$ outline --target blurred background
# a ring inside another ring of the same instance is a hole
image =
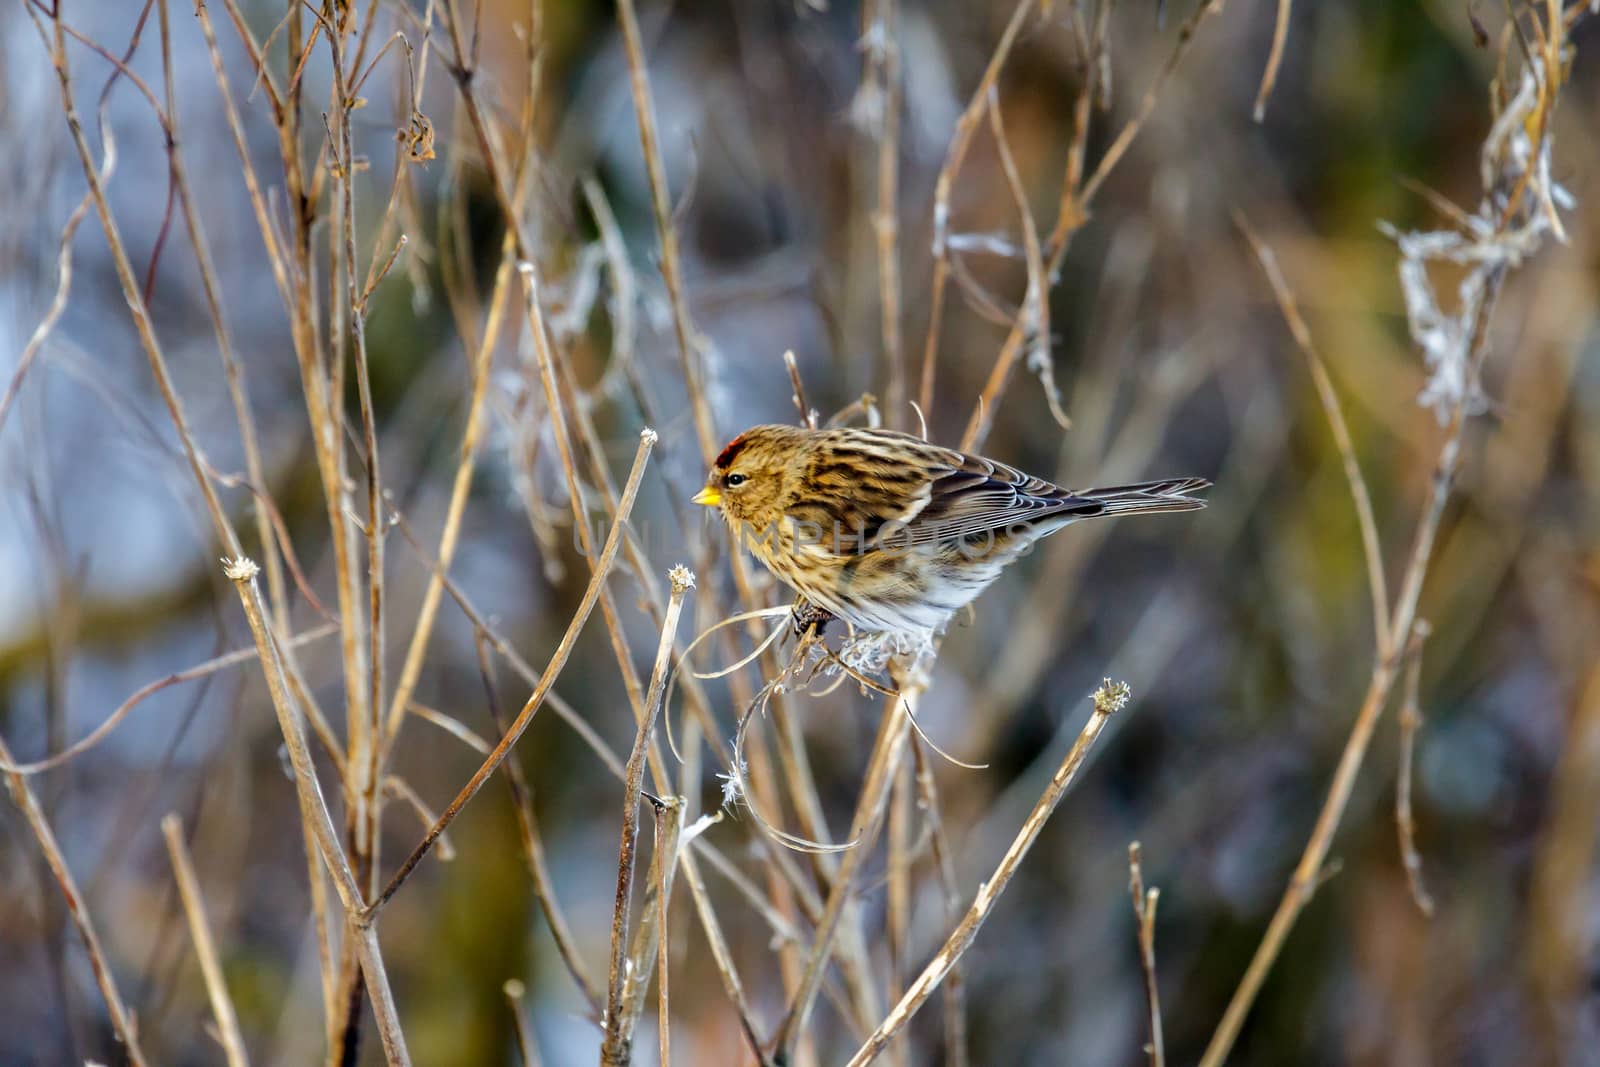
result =
[[[1162,889],[1155,941],[1169,1062],[1198,1059],[1298,861],[1368,682],[1375,646],[1360,537],[1338,454],[1307,370],[1235,215],[1274,249],[1327,363],[1369,485],[1390,586],[1400,579],[1442,439],[1407,326],[1395,244],[1378,230],[1447,227],[1428,189],[1474,211],[1505,13],[1496,5],[1372,0],[1293,6],[1280,76],[1261,123],[1251,119],[1278,5],[1238,0],[1203,21],[1128,153],[1107,176],[1049,294],[1052,368],[1072,427],[1062,431],[1032,370],[1018,368],[983,451],[1070,486],[1197,474],[1217,483],[1204,513],[1074,527],[1014,566],[945,639],[919,723],[973,771],[932,759],[963,910],[1078,733],[1102,677],[1126,679],[1133,691],[964,960],[971,1063],[1143,1063],[1145,999],[1127,883],[1127,843],[1143,842],[1145,880]],[[1509,277],[1488,333],[1487,409],[1466,431],[1459,490],[1446,510],[1419,612],[1433,627],[1421,663],[1412,799],[1432,919],[1411,900],[1397,843],[1398,701],[1383,718],[1332,850],[1340,865],[1300,917],[1238,1041],[1234,1064],[1600,1064],[1600,886],[1594,862],[1600,794],[1600,39],[1584,22],[1553,132],[1553,176],[1573,197],[1565,232]],[[793,349],[810,404],[827,416],[887,387],[877,236],[881,94],[861,8],[843,0],[642,3],[639,16],[715,431],[797,418],[781,354]],[[73,237],[71,297],[0,424],[0,734],[19,761],[60,752],[144,685],[251,641],[92,212]],[[324,1055],[318,966],[293,786],[258,663],[253,660],[152,694],[97,748],[30,781],[60,841],[153,1062],[221,1062],[158,821],[181,815],[247,1044],[256,1063],[314,1063]],[[689,638],[732,610],[722,527],[684,504],[705,474],[684,382],[614,5],[551,0],[538,35],[529,212],[560,352],[620,482],[645,424],[662,435],[632,521],[655,572],[611,579],[635,665],[647,675],[658,630],[638,601],[678,561],[701,572],[682,630]],[[413,535],[435,555],[472,395],[472,355],[505,232],[435,26],[426,56],[418,31],[432,4],[378,4],[373,52],[397,29],[411,42],[436,158],[406,160],[405,56],[385,56],[354,115],[360,247],[381,262],[399,231],[409,242],[370,303],[367,336],[384,483]],[[546,1064],[593,1063],[598,1036],[531,891],[510,791],[495,778],[448,831],[455,858],[429,857],[382,917],[382,948],[418,1064],[516,1063],[505,981],[517,978]],[[293,349],[203,38],[187,3],[169,12],[182,145],[257,425],[267,486],[309,588],[334,605],[330,536]],[[493,356],[485,431],[451,573],[462,595],[527,662],[542,670],[588,581],[521,316],[513,312]],[[244,470],[237,420],[182,222],[166,227],[169,156],[144,94],[102,54],[72,42],[73,83],[91,144],[114,130],[117,160],[107,193],[148,300],[198,441],[220,473]],[[15,4],[0,19],[0,370],[8,384],[55,292],[61,231],[86,190],[45,45]],[[902,355],[915,397],[929,325],[935,185],[953,133],[1013,10],[1005,3],[929,0],[896,6],[899,91],[896,197]],[[0,803],[0,1063],[118,1062],[89,964],[27,823]],[[948,196],[957,265],[945,301],[927,431],[940,444],[958,442],[1028,283],[1020,216],[986,120]],[[615,882],[621,786],[567,723],[542,710],[518,747],[557,892],[589,969],[603,975]],[[996,84],[1011,154],[1041,232],[1054,222],[1085,73],[1073,23],[1096,9],[1060,1],[1028,19]],[[691,1065],[752,1062],[682,887],[669,917],[674,1059]],[[1091,171],[1173,53],[1188,4],[1134,0],[1109,14],[1109,66],[1086,138]],[[832,834],[844,838],[883,701],[852,686],[791,701]],[[471,620],[445,596],[413,699],[494,738]],[[604,626],[593,620],[555,688],[606,744],[626,754],[635,729]],[[775,1026],[785,1001],[770,929],[723,875],[706,875],[758,1020]],[[528,7],[483,0],[476,85],[502,117],[528,103]],[[278,140],[248,57],[218,2],[212,16],[250,155],[274,212],[286,212]],[[392,773],[436,812],[480,762],[472,748],[414,715],[395,744]],[[63,17],[114,56],[146,82],[160,92],[161,54],[151,9],[121,0],[79,0]],[[386,568],[388,671],[399,671],[431,559],[392,532]],[[952,926],[918,822],[907,965],[919,970]],[[336,724],[344,701],[336,638],[299,648],[305,679]],[[862,1038],[824,996],[816,1012],[814,1062],[841,1064]],[[706,839],[758,878],[757,823],[736,807]],[[879,849],[858,886],[865,929],[884,966],[885,860]],[[914,1020],[899,1063],[945,1063],[938,997]],[[382,867],[391,871],[424,828],[403,799],[385,812]],[[321,52],[306,67],[306,143],[320,144],[331,75]],[[729,738],[743,705],[723,679],[706,686]],[[707,752],[696,806],[715,810],[723,767]],[[520,707],[528,684],[496,659],[499,704]],[[320,608],[290,586],[292,632],[321,624]],[[282,4],[241,5],[258,39],[272,35]],[[250,493],[221,488],[253,554]],[[410,182],[390,231],[382,216],[399,162]],[[733,646],[709,640],[694,655],[701,670],[728,664]],[[636,1062],[654,1063],[653,1007],[641,1026]],[[608,208],[631,273],[607,262]],[[900,429],[919,425],[905,405],[877,415]],[[361,1062],[382,1062],[370,1022]]]

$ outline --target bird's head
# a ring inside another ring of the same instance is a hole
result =
[[[806,430],[778,425],[764,425],[747,430],[728,443],[714,461],[703,489],[692,498],[694,503],[718,508],[729,521],[761,527],[778,522],[794,495],[796,482],[803,472]]]

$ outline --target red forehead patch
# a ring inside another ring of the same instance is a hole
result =
[[[728,443],[714,461],[714,467],[724,469],[730,466],[736,457],[747,446],[746,436],[741,434]]]

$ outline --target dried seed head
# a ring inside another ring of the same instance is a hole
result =
[[[1124,681],[1114,681],[1108,676],[1091,696],[1097,713],[1108,715],[1119,711],[1126,707],[1131,697],[1131,687]]]

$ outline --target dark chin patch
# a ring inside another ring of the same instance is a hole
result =
[[[741,434],[728,443],[714,461],[714,466],[720,470],[726,470],[740,453],[744,450],[748,443],[745,434]]]

